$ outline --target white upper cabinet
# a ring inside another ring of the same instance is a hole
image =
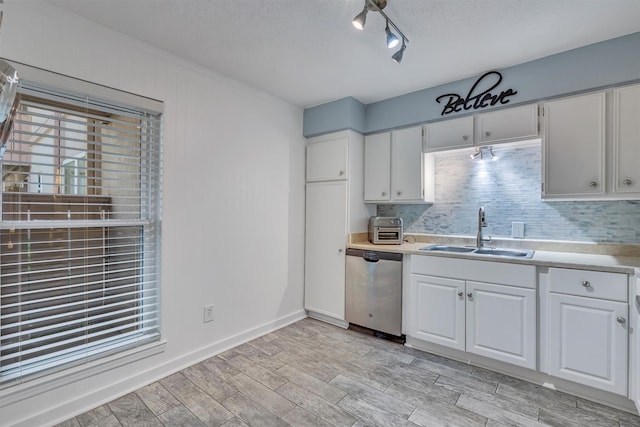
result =
[[[613,192],[623,195],[629,195],[634,192],[636,197],[640,196],[640,85],[635,85],[614,90],[613,95]]]
[[[473,116],[468,116],[460,118],[447,120],[438,122],[430,123],[425,126],[425,143],[427,152],[440,151],[447,149],[453,149],[473,146],[474,142],[474,120]]]
[[[368,135],[365,139],[364,156],[365,165],[364,170],[365,179],[364,188],[364,197],[365,201],[369,202],[373,201],[380,202],[390,201],[391,169],[391,162],[390,158],[391,148],[391,136],[390,132]]]
[[[476,144],[482,145],[509,142],[529,138],[533,139],[538,137],[538,108],[537,103],[523,106],[503,109],[494,112],[490,112],[477,115],[476,120]]]
[[[364,161],[365,175],[364,192],[365,203],[429,203],[433,201],[433,159],[424,155],[422,148],[422,127],[418,126],[390,132],[370,135],[365,138]]]
[[[391,132],[391,198],[398,202],[424,202],[425,181],[424,174],[424,155],[422,149],[422,127],[414,127]]]
[[[523,106],[501,109],[496,111],[431,123],[425,125],[425,152],[432,152],[476,146],[495,144],[538,138],[539,134],[538,123],[538,110],[537,103]]]
[[[306,178],[307,182],[335,180],[340,180],[347,179],[348,169],[348,138],[345,137],[328,140],[318,140],[307,145],[307,156],[306,163],[307,167],[306,174]]]
[[[592,198],[604,195],[606,190],[605,173],[605,142],[606,100],[605,91],[557,100],[544,104],[543,173],[543,185],[542,192],[543,198]]]

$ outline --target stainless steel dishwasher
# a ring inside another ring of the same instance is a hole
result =
[[[351,324],[367,328],[375,332],[380,332],[398,337],[402,336],[402,254],[355,249],[347,249],[346,254],[346,320]]]

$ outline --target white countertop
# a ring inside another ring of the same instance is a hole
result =
[[[494,262],[513,263],[543,266],[614,272],[628,274],[634,274],[640,278],[640,256],[621,254],[586,253],[542,250],[535,250],[536,242],[522,241],[522,247],[518,248],[511,244],[503,246],[498,243],[485,245],[489,247],[507,247],[511,249],[535,249],[534,255],[531,259],[522,259],[506,257],[448,252],[437,252],[423,251],[419,249],[435,244],[449,244],[459,246],[464,246],[459,240],[451,243],[445,243],[442,238],[430,238],[426,236],[419,236],[416,243],[404,243],[400,245],[385,245],[373,244],[367,241],[362,241],[362,233],[352,236],[348,248],[426,256],[442,256],[450,258],[473,259]],[[543,247],[549,245],[539,244]],[[613,250],[613,252],[626,252]]]

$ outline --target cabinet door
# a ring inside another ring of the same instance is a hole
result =
[[[448,279],[444,278],[412,274],[411,281],[413,300],[413,314],[408,334],[418,339],[465,351],[465,315],[464,308],[465,304],[464,297],[465,284],[463,280]]]
[[[306,171],[306,178],[307,182],[346,179],[348,171],[347,169],[348,159],[348,139],[347,137],[333,139],[309,143],[307,146]]]
[[[469,116],[456,119],[446,120],[425,125],[425,133],[426,151],[430,152],[458,148],[469,147],[473,145],[474,129],[474,121],[473,116]]]
[[[532,104],[523,106],[503,109],[494,112],[484,113],[477,116],[476,123],[476,129],[477,133],[476,140],[476,144],[487,144],[508,142],[520,140],[532,139],[538,137],[538,109],[537,104]]]
[[[628,339],[627,320],[628,304],[620,302],[560,294],[550,293],[548,298],[549,374],[617,394],[627,395],[627,363]]]
[[[390,172],[391,158],[391,136],[390,132],[370,135],[365,137],[364,156],[364,194],[365,202],[369,202],[390,201],[390,185],[391,177]]]
[[[420,202],[424,202],[424,183],[422,141],[422,127],[414,127],[391,132],[391,138],[392,142],[391,147],[391,198],[396,201],[407,202],[411,201]]]
[[[605,193],[604,161],[605,157],[605,92],[562,99],[544,104],[543,175],[543,197],[555,197],[580,198],[597,196]]]
[[[347,229],[347,181],[332,181],[334,182],[311,183],[307,184],[306,195],[306,225],[305,248],[305,309],[338,319],[344,320],[345,300],[345,252]]]
[[[636,193],[640,197],[640,84],[614,90],[613,135],[613,192],[625,194]]]
[[[466,286],[466,348],[468,352],[532,369],[536,369],[536,343],[537,339],[536,330],[536,291],[532,289],[467,281]]]
[[[630,398],[634,401],[639,414],[640,412],[640,277],[636,277],[632,282],[635,286],[635,291],[631,292],[632,299],[630,303],[630,324],[633,329],[631,336],[630,349],[631,364],[629,373],[630,385]]]

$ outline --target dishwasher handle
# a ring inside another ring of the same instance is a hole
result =
[[[379,255],[375,252],[364,252],[362,255],[362,257],[365,261],[373,263],[377,263],[380,259]]]

